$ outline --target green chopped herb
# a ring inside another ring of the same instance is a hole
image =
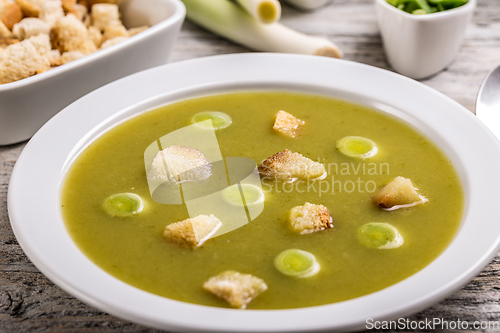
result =
[[[434,13],[452,9],[465,5],[469,0],[387,0],[388,3],[394,6],[399,9],[411,14],[418,15],[422,15]]]

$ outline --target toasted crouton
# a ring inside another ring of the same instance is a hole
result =
[[[283,134],[290,137],[296,137],[299,133],[301,129],[305,122],[282,110],[277,113],[275,122],[273,128],[274,130]]]
[[[127,39],[127,37],[121,36],[122,37],[117,37],[107,40],[101,44],[100,49],[103,49],[112,46],[121,42]]]
[[[113,25],[109,26],[104,29],[103,38],[103,42],[119,37],[129,37],[129,35],[128,31],[124,26],[120,24],[121,25]]]
[[[78,18],[83,22],[85,22],[86,18],[89,16],[88,9],[86,6],[78,4],[75,4],[73,8],[74,8],[74,15]]]
[[[194,249],[200,246],[214,235],[222,225],[222,223],[218,218],[213,215],[208,216],[206,215],[197,215],[199,216],[170,224],[166,227],[163,234],[165,238],[174,243]]]
[[[133,36],[139,33],[148,29],[150,27],[146,25],[145,26],[135,27],[137,28],[132,28],[128,30],[129,36]]]
[[[96,46],[98,48],[100,47],[103,41],[103,37],[101,31],[95,27],[94,26],[90,26],[88,29],[89,36]]]
[[[120,25],[121,23],[119,16],[119,10],[117,5],[111,4],[106,4],[100,3],[92,6],[91,10],[91,14],[93,25],[94,26],[102,31],[107,27],[113,25]]]
[[[208,159],[198,150],[190,147],[174,145],[167,148],[159,152],[153,160],[152,165],[151,174],[151,178],[166,181],[172,181],[178,183],[189,181],[204,180],[211,176],[212,172],[212,165]]]
[[[41,9],[42,4],[46,1],[44,0],[16,0],[17,3],[20,7],[24,16],[33,17],[38,17]]]
[[[3,22],[3,21],[0,20],[0,38],[9,38],[13,37],[13,35],[12,33],[6,26]]]
[[[85,56],[84,54],[78,51],[69,51],[71,52],[66,52],[63,54],[61,56],[60,60],[61,64],[66,64],[73,61],[81,58]]]
[[[23,18],[23,14],[20,6],[16,3],[6,0],[0,0],[0,19],[7,28],[8,30],[12,30],[14,24],[20,22]]]
[[[402,208],[412,207],[416,205],[425,203],[429,200],[423,196],[418,194],[410,179],[399,176],[387,184],[373,197],[373,201],[378,205],[384,209],[390,211]]]
[[[0,41],[0,47],[2,48],[6,48],[10,45],[19,43],[20,41],[18,39],[10,38],[1,38]]]
[[[57,0],[50,0],[52,1],[47,1],[42,4],[40,11],[39,18],[45,22],[52,28],[57,21],[65,16],[62,6],[61,1]]]
[[[307,158],[298,153],[292,153],[290,150],[286,149],[284,151],[276,153],[265,160],[258,168],[259,173],[264,176],[284,180],[292,180],[296,178],[303,179],[321,179],[326,177],[326,171],[324,165]]]
[[[246,308],[246,305],[268,288],[264,281],[264,280],[249,274],[244,274],[234,271],[226,271],[218,275],[210,278],[203,286],[204,289],[225,300],[233,307],[242,309]]]
[[[300,234],[307,234],[331,228],[333,227],[332,219],[327,208],[322,205],[317,205],[306,202],[303,206],[297,206],[293,208],[290,212],[289,220],[291,226],[294,231]]]
[[[62,65],[61,55],[59,50],[55,49],[57,50],[51,50],[47,53],[46,57],[49,59],[51,67],[56,67]]]
[[[0,84],[4,84],[23,79],[50,68],[50,63],[48,59],[40,54],[35,47],[29,40],[25,40],[25,41],[8,46],[0,57]]]
[[[104,3],[109,4],[119,5],[122,0],[88,0],[88,3],[90,7],[91,7],[96,4],[100,3]]]
[[[35,36],[39,34],[49,34],[51,28],[49,24],[38,18],[29,17],[25,18],[18,23],[14,25],[13,29],[13,33],[15,37],[21,40],[27,39],[32,36]]]
[[[5,51],[8,46],[20,42],[19,40],[10,38],[0,38],[0,62],[1,60],[1,54]]]
[[[43,56],[48,56],[48,54],[51,50],[50,37],[46,34],[39,34],[31,37],[27,39],[33,44],[33,45],[39,54]]]
[[[77,14],[77,13],[74,7],[75,7],[77,1],[75,0],[61,0],[62,6],[63,8],[66,13],[70,13],[78,17]]]
[[[58,21],[57,21],[51,31],[52,45],[62,53],[73,51],[77,51],[87,55],[96,51],[96,47],[89,35],[87,29],[84,24],[80,21],[73,14],[69,14]]]

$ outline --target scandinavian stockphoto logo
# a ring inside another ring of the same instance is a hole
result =
[[[150,193],[153,200],[158,203],[170,205],[185,205],[191,219],[201,214],[217,216],[222,223],[222,227],[215,233],[213,237],[221,235],[241,227],[258,217],[264,209],[264,196],[256,162],[250,158],[242,157],[223,157],[219,146],[211,120],[206,120],[169,133],[149,145],[144,154],[144,159]]]

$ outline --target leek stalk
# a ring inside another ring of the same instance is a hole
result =
[[[267,24],[273,23],[279,21],[281,14],[281,7],[280,3],[276,0],[236,0],[243,8],[257,20]]]
[[[194,23],[223,37],[254,50],[258,51],[291,53],[317,55],[338,58],[342,57],[341,52],[336,45],[324,38],[309,36],[296,31],[285,26],[279,23],[265,24],[256,20],[242,8],[229,0],[182,0],[186,6],[187,10],[187,18]]]

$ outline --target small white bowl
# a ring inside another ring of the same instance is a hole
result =
[[[125,0],[119,5],[124,25],[129,28],[148,24],[150,28],[120,43],[94,53],[65,65],[52,69],[48,71],[16,82],[0,85],[0,145],[7,145],[28,139],[48,120],[58,112],[71,103],[91,91],[120,78],[136,72],[166,63],[185,16],[185,8],[180,0]]]
[[[466,4],[458,8],[425,15],[415,15],[407,13],[391,5],[385,0],[374,0],[379,28],[382,36],[385,52],[389,63],[393,69],[402,74],[415,79],[422,79],[435,74],[448,66],[454,59],[462,42],[466,28],[471,19],[474,10],[476,6],[476,0],[471,0]]]
[[[330,0],[286,0],[286,2],[299,9],[307,11],[311,11],[319,8],[324,6],[328,3],[332,1]]]
[[[30,141],[17,161],[9,186],[8,208],[11,224],[20,245],[37,268],[63,289],[78,298],[102,310],[125,319],[161,329],[221,332],[308,332],[330,330],[342,331],[365,328],[368,319],[379,320],[395,319],[420,310],[442,299],[476,276],[498,251],[500,242],[498,191],[500,184],[500,142],[472,113],[451,99],[420,83],[394,73],[366,65],[322,57],[278,54],[239,54],[203,58],[171,64],[144,71],[109,84],[76,101],[49,121]],[[400,118],[427,136],[445,153],[456,168],[464,187],[465,207],[461,226],[453,241],[441,255],[421,271],[394,285],[369,295],[329,305],[287,310],[238,310],[203,306],[181,302],[158,296],[133,287],[109,275],[89,260],[74,243],[65,227],[59,208],[61,186],[68,168],[85,147],[111,127],[130,117],[171,102],[213,93],[255,90],[288,90],[336,97],[371,106]]]

